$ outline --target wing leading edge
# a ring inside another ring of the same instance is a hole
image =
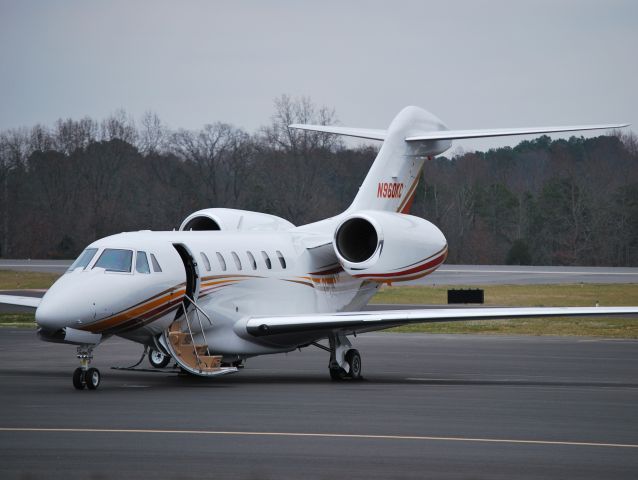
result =
[[[269,316],[248,318],[246,328],[249,334],[260,337],[278,335],[325,331],[361,332],[378,330],[406,324],[497,319],[516,319],[542,317],[560,317],[573,316],[577,317],[598,316],[638,315],[638,307],[505,307],[501,308],[439,308],[410,310],[344,312],[340,313],[291,316]]]
[[[8,295],[0,295],[0,304],[8,304],[29,307],[36,309],[41,302],[41,298],[35,297],[20,296]]]

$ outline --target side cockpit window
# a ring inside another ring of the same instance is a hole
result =
[[[153,271],[156,272],[162,272],[162,269],[156,258],[154,254],[151,253],[150,255],[152,264],[153,266]]]
[[[124,272],[131,273],[133,250],[117,249],[105,249],[98,259],[93,268],[103,268],[107,271],[112,272]]]
[[[146,253],[142,251],[138,251],[136,259],[136,272],[146,274],[150,274],[150,268],[147,257]]]
[[[98,249],[96,248],[86,248],[80,255],[72,264],[67,271],[68,272],[74,271],[75,269],[80,268],[85,269],[91,261],[95,255]]]

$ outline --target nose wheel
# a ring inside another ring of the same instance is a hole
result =
[[[101,380],[101,375],[98,369],[93,367],[89,368],[89,365],[92,358],[92,352],[93,346],[82,345],[77,348],[77,357],[80,361],[81,366],[75,369],[72,378],[74,387],[79,390],[86,388],[90,390],[94,390],[98,388]]]

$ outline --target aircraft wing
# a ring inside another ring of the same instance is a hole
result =
[[[440,308],[408,310],[367,311],[291,316],[274,316],[250,317],[245,325],[249,334],[260,337],[300,333],[305,332],[340,331],[346,334],[378,330],[406,324],[497,319],[516,319],[542,317],[571,317],[600,316],[638,315],[638,307],[500,307],[498,308]]]
[[[17,305],[26,307],[37,308],[41,301],[41,298],[37,297],[20,296],[8,295],[0,295],[0,303],[5,304]]]

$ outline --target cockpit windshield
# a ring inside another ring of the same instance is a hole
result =
[[[131,272],[132,259],[133,253],[131,250],[117,249],[105,249],[100,256],[93,268],[99,267],[111,272]]]
[[[69,268],[67,272],[73,271],[78,268],[84,268],[88,265],[95,255],[98,249],[96,248],[86,248],[80,255],[73,263]]]

